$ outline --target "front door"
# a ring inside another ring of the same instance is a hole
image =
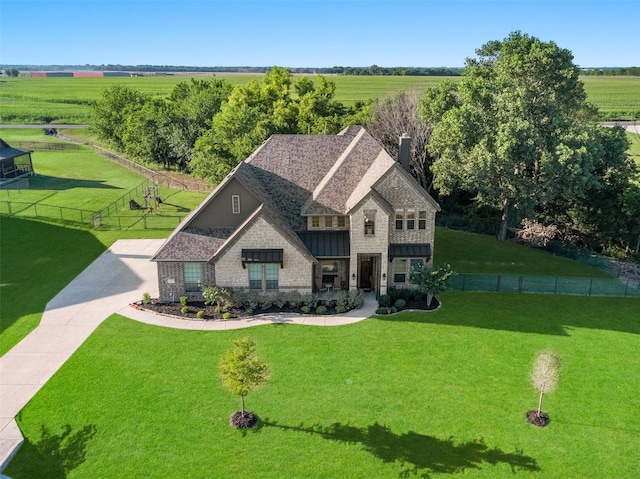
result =
[[[367,256],[360,258],[360,268],[359,281],[358,288],[366,291],[370,291],[372,287],[373,275],[373,262],[371,257]]]

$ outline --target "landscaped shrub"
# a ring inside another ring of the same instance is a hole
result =
[[[200,310],[196,313],[196,317],[199,319],[203,319],[205,315],[205,314],[204,310]]]
[[[345,306],[339,305],[337,306],[336,307],[336,313],[341,314],[346,312],[347,310]]]
[[[204,301],[206,305],[214,305],[218,306],[221,310],[225,310],[232,306],[231,292],[224,288],[220,288],[216,286],[204,286],[202,289],[202,293],[205,301]]]
[[[287,294],[282,292],[278,292],[275,296],[273,300],[274,305],[279,308],[284,308],[288,303],[289,305],[289,300]]]
[[[275,298],[271,295],[263,295],[265,296],[260,296],[258,300],[259,302],[259,308],[264,311],[268,310],[269,309],[273,306],[274,306],[274,300]]]
[[[189,307],[188,306],[184,306],[181,308],[181,312],[184,314],[188,313],[189,309]]]
[[[250,307],[247,307],[245,310],[245,312],[249,315],[253,315],[254,309]]]
[[[187,304],[188,297],[186,296],[180,296],[179,300],[182,306],[186,306]]]
[[[306,306],[310,308],[316,306],[313,304],[314,300],[314,295],[310,294],[306,294],[302,296],[301,301],[303,306]]]
[[[225,320],[229,320],[231,318],[231,314],[230,312],[226,312],[222,315],[222,319]]]
[[[303,298],[300,292],[296,291],[291,291],[293,292],[288,293],[288,299],[290,307],[294,308],[298,308],[299,307],[303,304],[302,302],[302,298]]]
[[[151,300],[150,294],[148,292],[144,292],[143,295],[142,300],[143,304],[149,304],[149,303]]]
[[[391,306],[391,296],[388,294],[384,294],[386,295],[381,295],[379,298],[379,306],[382,308]]]
[[[364,294],[362,290],[358,289],[354,290],[350,290],[348,294],[348,301],[347,308],[351,310],[352,309],[358,309],[362,307],[364,303]]]
[[[394,302],[394,307],[399,311],[405,308],[406,304],[406,302],[404,299],[400,298]]]
[[[347,291],[339,291],[336,297],[336,311],[338,308],[342,308],[346,311],[348,308],[349,301],[349,297]]]
[[[301,311],[305,314],[309,314],[311,310],[311,308],[309,306],[305,305],[301,307]]]
[[[316,313],[322,315],[327,313],[327,307],[323,305],[318,305],[316,309]]]

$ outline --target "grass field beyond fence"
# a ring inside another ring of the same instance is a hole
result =
[[[189,81],[189,76],[168,76],[163,77],[59,78],[5,78],[0,93],[0,100],[3,106],[0,112],[0,123],[66,123],[91,124],[91,109],[93,104],[100,99],[103,91],[117,84],[125,85],[156,97],[166,97],[177,83]],[[598,107],[603,119],[640,120],[640,77],[602,77],[581,76],[589,101]],[[445,78],[459,81],[461,77],[385,76],[329,76],[330,80],[336,83],[335,99],[348,105],[385,96],[406,89],[419,91],[435,86]],[[262,75],[228,75],[220,74],[210,78],[223,79],[234,85],[244,84],[254,79],[259,79]]]

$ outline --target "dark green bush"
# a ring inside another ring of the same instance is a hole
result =
[[[394,307],[399,311],[405,308],[407,302],[404,299],[400,298],[394,302]]]
[[[327,313],[327,307],[323,305],[318,305],[316,309],[316,313],[322,315]]]
[[[311,309],[309,306],[305,305],[301,307],[301,311],[306,314],[310,313]]]
[[[379,306],[382,308],[391,306],[391,296],[388,294],[384,294],[386,295],[381,295],[379,299]]]

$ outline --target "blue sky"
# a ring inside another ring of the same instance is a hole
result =
[[[361,0],[233,1],[211,0],[129,0],[124,2],[107,0],[0,0],[0,64],[97,64],[150,65],[327,67],[336,66],[463,66],[465,58],[474,56],[475,50],[488,41],[505,39],[511,31],[518,30],[572,51],[576,65],[587,67],[640,65],[640,0],[534,0],[530,1],[440,0],[378,1]]]

